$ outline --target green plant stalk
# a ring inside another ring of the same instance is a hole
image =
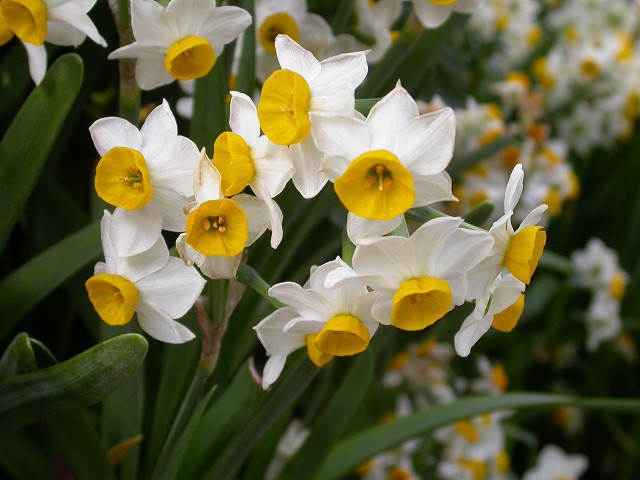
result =
[[[238,272],[238,281],[246,285],[252,289],[276,308],[282,308],[284,305],[276,299],[268,295],[268,291],[271,286],[259,275],[255,269],[247,265],[240,265]]]
[[[353,257],[355,252],[355,246],[348,237],[347,231],[345,226],[342,233],[342,251],[341,256],[342,260],[350,266],[352,266]]]
[[[119,59],[119,116],[138,126],[140,107],[140,89],[137,84],[135,77],[136,59]],[[134,39],[131,25],[129,1],[125,0],[109,0],[109,5],[113,14],[120,40],[120,47],[133,43]]]

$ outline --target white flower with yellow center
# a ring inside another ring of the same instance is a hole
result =
[[[272,217],[265,202],[256,197],[244,194],[237,195],[226,199],[222,189],[222,178],[203,148],[194,177],[193,189],[195,193],[195,201],[190,210],[186,219],[186,232],[180,235],[175,244],[180,256],[188,265],[197,264],[203,274],[212,279],[229,278],[235,277],[244,249],[258,239],[267,228],[281,231],[281,225],[273,225],[281,221],[281,216],[277,218]]]
[[[212,69],[224,46],[234,40],[251,22],[251,17],[245,10],[231,6],[216,7],[215,2],[208,0],[172,0],[166,8],[153,0],[131,0],[132,27],[135,40],[132,44],[119,48],[109,55],[108,59],[137,58],[136,71],[136,80],[141,89],[148,90],[171,83],[176,79],[185,81],[203,77]]]
[[[256,196],[263,200],[269,209],[272,231],[271,246],[276,249],[282,239],[282,212],[273,199],[282,191],[293,174],[294,168],[287,148],[273,143],[265,135],[261,135],[256,106],[247,95],[237,92],[231,92],[232,98],[230,104],[230,126],[232,131],[223,133],[215,140],[213,162],[221,176],[221,187],[225,198],[241,193],[248,185]]]
[[[347,114],[339,115],[315,112],[311,114],[312,132],[319,150],[326,155],[322,170],[333,183],[337,195],[349,212],[347,227],[349,238],[355,243],[391,232],[402,222],[403,214],[412,208],[428,205],[439,201],[456,200],[451,191],[451,180],[445,169],[452,158],[456,131],[454,112],[448,107],[428,114],[420,115],[416,103],[406,90],[399,85],[374,106],[366,120]]]
[[[116,208],[113,214],[114,232],[111,241],[119,256],[135,255],[150,248],[156,240],[162,229],[179,232],[184,231],[185,216],[182,210],[189,202],[193,194],[193,173],[198,161],[198,149],[192,141],[185,137],[177,135],[177,124],[167,102],[162,103],[151,112],[140,130],[126,120],[115,117],[103,118],[92,124],[89,130],[95,146],[101,157],[96,168],[95,186],[98,196]]]
[[[87,37],[105,48],[107,44],[87,14],[94,6],[97,0],[1,0],[0,5],[0,45],[7,43],[15,34],[25,47],[27,52],[30,73],[35,83],[39,84],[44,77],[47,67],[47,54],[44,42],[64,46],[79,46]]]
[[[466,318],[454,340],[457,353],[463,357],[468,356],[472,347],[492,326],[496,329],[503,332],[510,332],[516,325],[523,311],[525,297],[523,293],[525,289],[524,284],[508,273],[502,273],[491,284],[482,297],[478,299],[473,313]]]
[[[111,238],[118,235],[117,226],[113,223],[111,214],[105,210],[101,223],[101,235],[105,262],[96,263],[94,274],[85,284],[90,299],[96,311],[104,322],[113,326],[125,325],[137,314],[138,323],[142,329],[155,339],[169,343],[183,343],[194,338],[194,334],[175,320],[183,316],[193,305],[203,289],[205,282],[195,269],[184,265],[179,259],[169,256],[169,252],[162,236],[158,235],[154,244],[147,250],[137,255],[124,257],[118,255],[111,242]]]
[[[256,73],[259,80],[264,82],[273,72],[279,68],[276,54],[275,41],[279,34],[284,34],[317,56],[329,46],[335,39],[331,28],[324,18],[316,14],[308,12],[307,0],[255,0],[256,49]]]
[[[522,480],[578,480],[581,475],[587,470],[588,464],[588,460],[586,456],[578,454],[574,455],[567,454],[559,447],[555,445],[548,445],[543,448],[538,457],[536,466],[525,473]]]
[[[269,357],[264,369],[262,384],[265,389],[275,382],[281,373],[288,355],[299,348],[306,347],[310,359],[318,367],[325,365],[335,356],[350,356],[360,353],[366,349],[378,326],[371,314],[371,307],[375,295],[369,292],[366,286],[360,283],[336,288],[328,288],[324,285],[328,274],[338,269],[351,270],[341,259],[338,258],[319,267],[312,268],[309,281],[303,286],[290,282],[277,284],[270,288],[269,295],[288,306],[278,310],[264,319],[254,328]]]
[[[489,232],[495,241],[489,256],[470,272],[470,287],[467,299],[477,299],[483,296],[492,283],[505,268],[512,275],[521,282],[528,285],[542,255],[546,241],[546,233],[543,227],[539,225],[542,215],[547,209],[547,205],[540,205],[530,212],[515,230],[512,224],[512,216],[522,194],[524,175],[522,164],[517,164],[511,175],[505,192],[504,205],[505,214],[493,224]]]
[[[364,79],[368,70],[365,52],[352,53],[335,56],[320,62],[314,56],[286,35],[278,35],[275,41],[276,52],[281,69],[275,71],[264,83],[258,107],[258,115],[261,128],[269,140],[279,145],[288,145],[295,169],[292,181],[304,198],[314,197],[327,182],[326,176],[320,172],[323,155],[317,149],[311,134],[311,114],[315,112],[341,113],[353,116],[355,104],[354,90]]]
[[[613,340],[619,337],[622,331],[623,325],[620,313],[621,302],[614,298],[606,291],[602,291],[595,294],[586,313],[586,318],[587,340],[586,345],[588,351],[593,352],[597,350],[601,343]]]
[[[414,12],[422,24],[427,28],[433,29],[443,25],[453,12],[469,14],[477,10],[481,5],[483,0],[412,0]]]
[[[608,292],[611,297],[616,300],[621,300],[624,296],[629,278],[628,274],[620,268],[618,256],[615,250],[609,248],[598,238],[592,238],[588,242],[585,248],[572,253],[571,259],[575,274],[576,283],[580,286],[591,290],[595,293],[604,292]]]
[[[378,294],[372,312],[375,319],[380,323],[411,331],[421,330],[435,323],[455,306],[463,304],[467,291],[467,276],[469,271],[487,256],[494,242],[487,232],[459,228],[462,218],[443,217],[429,221],[420,227],[408,238],[396,236],[380,238],[368,244],[357,246],[353,259],[353,272],[344,269],[336,271],[328,280],[328,286],[340,286],[360,282],[369,286]]]

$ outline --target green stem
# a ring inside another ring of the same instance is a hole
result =
[[[271,286],[259,275],[255,269],[247,265],[240,265],[237,273],[238,277],[237,280],[246,285],[252,289],[276,308],[281,308],[285,306],[274,298],[269,296],[268,292]]]
[[[355,251],[355,246],[348,237],[347,231],[345,226],[342,233],[342,252],[341,257],[344,262],[351,266],[352,266],[352,262]]]

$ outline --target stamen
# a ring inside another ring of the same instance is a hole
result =
[[[208,219],[204,219],[203,224],[204,231],[205,230],[209,230],[211,227],[211,225]]]

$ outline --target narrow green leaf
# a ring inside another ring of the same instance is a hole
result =
[[[348,473],[377,454],[393,448],[408,440],[424,434],[441,427],[491,411],[506,409],[551,408],[565,405],[592,409],[604,409],[610,411],[621,411],[640,415],[640,400],[630,399],[613,399],[605,398],[583,399],[568,396],[536,393],[521,392],[488,397],[472,397],[462,399],[450,404],[434,406],[394,421],[369,428],[337,444],[316,476],[313,480],[334,480]]]
[[[255,445],[284,412],[293,404],[319,371],[304,355],[297,355],[297,359],[293,362],[283,378],[267,396],[264,402],[245,427],[228,441],[227,446],[219,455],[216,460],[204,478],[214,478],[218,480],[228,480],[234,478]]]
[[[448,215],[428,206],[423,207],[419,207],[411,209],[405,214],[407,218],[421,223],[425,223],[436,218],[448,217]],[[462,228],[477,230],[484,230],[480,228],[467,222],[462,222],[460,226]]]
[[[242,48],[239,66],[238,68],[237,79],[234,86],[234,90],[244,93],[252,98],[255,90],[256,84],[255,59],[255,20],[251,25],[244,30],[242,36]],[[243,8],[254,18],[254,0],[243,0]]]
[[[51,414],[85,407],[98,402],[135,373],[141,364],[147,351],[147,342],[143,337],[133,334],[128,334],[106,341],[62,363],[35,372],[17,376],[0,383],[0,422],[3,426],[2,433],[8,433],[23,426],[44,418]]]
[[[333,446],[342,436],[349,422],[364,398],[373,377],[374,362],[371,350],[369,349],[360,355],[338,388],[325,409],[317,420],[312,426],[310,435],[306,440],[301,448],[289,463],[279,480],[296,480],[306,478],[312,478],[321,466]]]
[[[26,52],[24,46],[18,42],[14,42],[11,46],[3,47],[7,50],[2,57],[0,64],[0,118],[2,118],[19,100],[26,92],[32,80],[29,73]]]
[[[96,259],[100,254],[101,248],[99,224],[94,223],[73,234],[49,249],[30,260],[0,282],[0,338],[2,338],[17,321],[32,308],[80,269]]]
[[[355,109],[364,116],[368,116],[368,115],[373,107],[381,98],[374,98],[372,99],[356,99],[355,104]]]
[[[487,200],[479,204],[472,208],[463,215],[463,217],[467,223],[479,227],[483,225],[490,217],[493,212],[495,206],[492,202]]]
[[[237,280],[251,288],[276,308],[281,308],[285,306],[276,299],[268,295],[268,291],[271,287],[258,273],[255,269],[248,265],[244,264],[239,266],[237,274]]]
[[[226,96],[228,92],[228,81],[225,76],[223,59],[219,57],[211,71],[205,76],[196,80],[194,98],[194,109],[190,127],[190,137],[199,148],[206,147],[211,157],[214,142],[219,134],[228,129],[226,106]]]
[[[332,27],[333,32],[336,36],[344,33],[347,28],[349,24],[349,20],[351,16],[353,9],[353,0],[341,0],[338,5],[338,7],[333,18]]]
[[[75,100],[81,86],[83,74],[82,60],[75,54],[68,54],[59,58],[50,68],[41,85],[35,88],[18,113],[0,143],[0,203],[3,207],[3,212],[0,218],[0,250],[3,249],[11,231],[20,216],[28,198],[48,157],[68,113]]]
[[[0,380],[5,380],[25,372],[29,372],[37,369],[37,364],[31,346],[28,335],[24,332],[17,335],[7,348],[0,359]]]

